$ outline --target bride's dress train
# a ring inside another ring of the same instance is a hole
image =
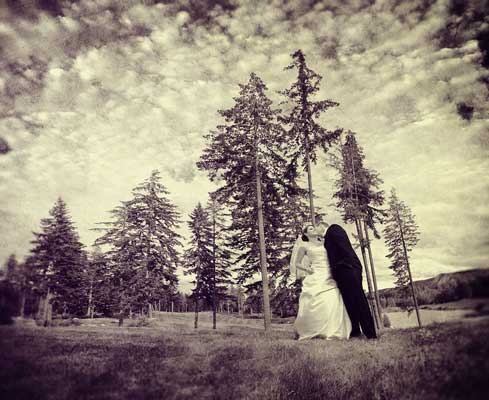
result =
[[[310,259],[313,272],[305,277],[302,283],[302,290],[299,301],[299,308],[297,317],[294,323],[295,329],[299,336],[299,340],[302,340],[317,337],[329,339],[335,338],[342,339],[348,339],[351,332],[351,322],[344,305],[342,297],[334,279],[332,278],[326,251],[323,246],[315,245],[305,242],[304,244],[307,250],[307,255]]]

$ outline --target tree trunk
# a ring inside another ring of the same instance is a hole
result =
[[[118,326],[121,327],[123,326],[124,316],[124,311],[121,307],[120,312],[118,318]]]
[[[197,299],[195,302],[195,309],[194,324],[194,328],[197,329],[198,327],[198,320],[199,306],[199,302]]]
[[[369,268],[366,255],[365,248],[363,244],[364,243],[363,232],[362,227],[360,222],[356,218],[355,222],[360,242],[360,246],[363,260],[364,264],[365,273],[367,281],[369,302],[371,306],[375,324],[377,330],[379,329],[380,325],[379,317],[377,311],[373,297],[372,292],[372,285]]]
[[[363,220],[364,224],[365,234],[366,238],[367,248],[369,254],[370,266],[372,274],[372,278],[375,298],[377,309],[381,323],[382,323],[383,320],[382,315],[382,308],[380,300],[379,295],[376,276],[373,258],[370,243],[367,224]]]
[[[93,299],[92,300],[93,292],[93,277],[90,281],[90,286],[88,298],[88,306],[86,315],[88,318],[91,314],[91,311]]]
[[[48,289],[45,302],[43,315],[44,325],[45,327],[50,325],[52,318],[52,306],[50,303],[52,296],[49,286]]]
[[[405,243],[402,227],[402,226],[399,220],[399,224],[402,244],[403,246],[403,250],[409,277],[411,290],[417,318],[419,327],[421,327],[422,326],[419,309],[415,290],[411,272],[409,261],[407,253],[407,249]]]
[[[42,318],[44,310],[44,296],[38,296],[38,304],[36,316],[36,319],[40,320]]]
[[[256,160],[256,179],[257,201],[258,221],[258,225],[260,245],[260,260],[262,280],[263,299],[264,317],[264,323],[265,331],[269,331],[271,324],[271,315],[269,295],[269,287],[267,267],[265,243],[262,197],[261,188],[261,176],[258,163],[258,157]]]
[[[308,138],[306,133],[305,138],[305,142],[306,152],[305,156],[306,160],[307,175],[308,179],[308,189],[310,208],[310,216],[312,225],[315,226],[315,214],[313,197],[312,184],[312,179],[311,166],[309,150],[309,143]]]
[[[25,314],[25,310],[26,294],[26,290],[24,287],[21,291],[21,298],[20,313],[20,317],[23,318],[24,318]]]
[[[215,205],[214,203],[212,213],[213,211],[213,274],[212,301],[212,306],[213,318],[212,316],[213,324],[213,329],[216,329],[216,315],[217,311],[216,306],[216,226],[215,209]]]

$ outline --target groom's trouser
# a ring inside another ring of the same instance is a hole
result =
[[[342,270],[337,272],[335,277],[337,282],[338,287],[342,295],[344,303],[352,324],[352,334],[355,335],[360,333],[360,326],[362,331],[367,338],[375,338],[377,337],[373,318],[369,306],[367,299],[363,290],[361,272],[348,268],[343,268]]]

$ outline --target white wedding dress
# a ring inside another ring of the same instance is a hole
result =
[[[342,339],[348,339],[351,332],[351,322],[344,305],[342,297],[334,279],[332,278],[330,268],[326,251],[322,245],[314,245],[308,242],[304,242],[300,245],[305,247],[307,256],[311,263],[312,273],[305,276],[302,283],[302,290],[299,301],[299,308],[297,317],[294,323],[294,328],[299,336],[299,340],[310,339],[316,337],[331,339],[335,338]]]

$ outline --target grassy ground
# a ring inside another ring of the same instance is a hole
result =
[[[348,341],[334,341],[314,340],[306,342],[294,341],[291,326],[275,325],[271,335],[264,336],[260,321],[240,320],[232,316],[220,317],[220,327],[216,332],[207,327],[208,316],[202,315],[203,328],[191,329],[191,315],[163,316],[149,328],[118,328],[112,319],[86,321],[79,327],[40,328],[28,323],[0,328],[0,399],[257,399],[483,399],[489,391],[487,380],[489,373],[489,319],[483,318],[433,325],[420,329],[389,330],[377,341],[356,340]]]

